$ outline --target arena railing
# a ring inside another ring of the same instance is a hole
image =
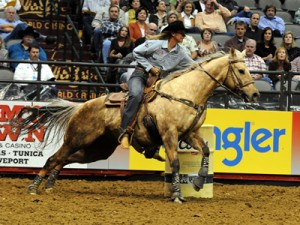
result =
[[[94,88],[104,87],[105,88],[112,87],[116,88],[119,87],[119,84],[115,84],[105,83],[103,79],[99,79],[99,82],[97,83],[90,80],[82,82],[81,80],[77,81],[41,81],[41,65],[44,64],[60,66],[83,67],[95,68],[95,71],[102,67],[121,68],[135,68],[135,66],[131,65],[110,64],[81,62],[74,62],[52,61],[39,61],[17,60],[0,60],[0,63],[6,62],[7,63],[21,63],[38,64],[38,76],[37,81],[28,81],[20,80],[22,81],[12,80],[2,80],[0,74],[0,83],[33,84],[37,84],[37,93],[39,93],[41,89],[41,85],[63,85],[67,86],[71,85],[74,86],[78,86],[78,91],[80,91],[80,87],[85,86],[85,87]],[[281,84],[280,91],[273,90],[269,91],[259,91],[263,94],[273,94],[274,96],[279,95],[280,97],[278,102],[279,110],[286,111],[291,111],[291,105],[292,95],[300,96],[300,91],[291,90],[292,75],[300,74],[295,72],[273,71],[250,71],[251,73],[270,74],[285,74],[281,78]],[[230,108],[228,102],[228,98],[225,98],[224,108]],[[223,90],[216,90],[216,92],[223,93],[227,96],[230,94]],[[40,100],[39,96],[37,96],[37,100]],[[106,88],[105,92],[109,92]],[[287,87],[284,85],[287,84]],[[89,100],[89,94],[88,97]]]

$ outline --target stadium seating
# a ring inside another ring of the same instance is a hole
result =
[[[256,8],[256,4],[255,0],[236,0],[237,4],[242,7],[244,6],[248,6],[250,9],[256,9],[257,7]]]
[[[286,10],[294,12],[298,10],[300,7],[300,1],[298,0],[285,0],[284,4],[282,6],[283,9]]]
[[[221,48],[224,47],[225,42],[231,38],[233,37],[226,35],[214,35],[212,39],[212,40],[216,41]]]
[[[264,80],[254,80],[254,84],[256,88],[260,91],[272,91],[272,87],[270,83]]]
[[[295,40],[297,47],[300,47],[300,38],[299,38],[295,39]]]
[[[259,9],[254,9],[256,10],[251,10],[252,13],[258,13],[260,16],[264,16],[264,12],[263,11]]]
[[[280,1],[281,0],[260,0],[258,4],[258,8],[263,9],[264,9],[266,5],[271,5],[271,4],[275,6],[277,10],[278,11],[282,11],[283,9],[282,10],[282,5]]]
[[[285,24],[291,24],[293,23],[293,19],[291,14],[285,11],[278,11],[276,14],[276,16],[280,17],[284,20]]]
[[[276,48],[277,48],[281,45],[282,41],[282,37],[274,37],[274,40]]]
[[[235,33],[235,24],[231,25],[227,25],[227,32],[231,32]]]
[[[0,69],[0,81],[3,80],[13,80],[14,73],[10,70],[8,69]]]
[[[294,35],[295,39],[297,37],[300,37],[300,25],[294,24],[286,24],[285,29],[287,31],[291,31]]]
[[[299,82],[295,81],[291,81],[291,91],[295,91],[297,87]],[[275,89],[276,91],[280,91],[281,86],[281,82],[277,82],[275,85]],[[288,86],[288,82],[286,82],[285,84],[284,82],[284,86],[287,90]]]

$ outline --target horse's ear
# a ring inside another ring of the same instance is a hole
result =
[[[236,53],[234,48],[230,48],[230,51],[229,51],[231,58],[235,58],[236,57]]]

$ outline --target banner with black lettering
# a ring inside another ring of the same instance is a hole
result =
[[[38,168],[43,167],[47,159],[57,151],[62,144],[63,137],[59,137],[60,140],[56,143],[52,143],[49,145],[42,149],[42,143],[47,127],[45,126],[26,133],[23,135],[20,134],[20,130],[12,127],[9,122],[26,106],[39,107],[49,104],[45,102],[28,102],[6,101],[2,101],[0,104],[0,167],[36,167]],[[100,169],[110,169],[127,170],[129,167],[129,153],[125,151],[121,152],[115,151],[113,155],[107,160],[103,160],[87,164],[80,164],[76,163],[65,166],[65,168],[77,168]]]

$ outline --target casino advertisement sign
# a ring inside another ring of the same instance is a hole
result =
[[[213,169],[215,173],[234,173],[257,174],[296,175],[300,175],[300,112],[265,111],[253,110],[208,109],[207,117],[205,123],[214,125],[213,130],[213,136],[215,144],[213,156]],[[0,172],[2,167],[26,167],[39,168],[43,166],[48,158],[57,151],[62,142],[49,145],[43,151],[39,147],[41,142],[43,142],[46,126],[35,130],[21,136],[18,130],[11,127],[9,121],[26,105],[30,105],[36,107],[40,107],[48,103],[40,103],[2,101],[0,104]],[[72,164],[65,167],[68,168],[124,170],[147,170],[164,171],[164,164],[152,159],[150,160],[145,158],[131,149],[131,151],[116,151],[109,159],[88,164]],[[163,149],[161,149],[161,154],[164,154]]]

